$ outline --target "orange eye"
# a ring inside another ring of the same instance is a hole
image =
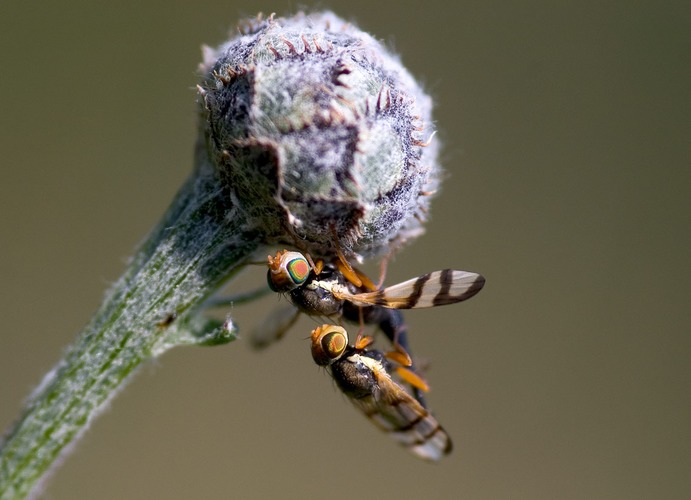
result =
[[[323,325],[314,329],[311,335],[311,339],[312,343],[311,348],[314,361],[321,366],[326,366],[339,359],[345,351],[348,345],[348,338],[346,330],[340,326],[332,325]]]
[[[347,345],[347,339],[343,334],[336,332],[332,332],[323,336],[321,340],[321,345],[324,352],[332,358],[338,358],[344,351]]]

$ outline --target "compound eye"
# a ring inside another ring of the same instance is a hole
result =
[[[303,284],[309,276],[311,269],[307,260],[300,252],[286,251],[276,253],[276,257],[270,257],[268,262],[269,268],[267,275],[267,279],[269,286],[273,291],[281,293],[289,292]]]
[[[299,256],[294,258],[287,263],[285,267],[289,275],[291,280],[298,286],[305,282],[309,276],[310,268],[307,260],[303,256],[299,254]]]
[[[348,343],[348,336],[346,330],[340,326],[332,325],[323,325],[314,329],[311,335],[311,347],[313,359],[318,365],[323,366],[329,365],[340,358],[346,350]]]

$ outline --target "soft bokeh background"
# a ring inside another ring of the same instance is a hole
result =
[[[279,345],[258,355],[242,340],[224,347],[177,349],[145,367],[93,426],[47,486],[46,499],[243,498],[351,498],[360,493],[379,498],[562,498],[689,498],[691,494],[691,312],[691,208],[689,63],[691,22],[687,2],[570,1],[482,2],[336,0],[324,5],[390,42],[435,96],[448,177],[435,204],[427,235],[399,255],[390,268],[389,283],[444,266],[480,271],[489,279],[484,292],[466,304],[408,314],[416,353],[432,361],[430,404],[455,441],[455,453],[438,466],[418,462],[378,432],[335,392],[330,379],[312,363],[305,338],[314,323],[307,319]],[[242,15],[297,10],[293,2],[95,2],[91,0],[0,6],[0,63],[1,239],[0,428],[6,428],[19,413],[23,399],[77,335],[134,248],[160,216],[190,170],[195,130],[195,72],[201,43],[217,44]],[[232,311],[245,332],[278,301],[274,298]],[[258,272],[244,277],[241,287],[250,288],[264,278]]]

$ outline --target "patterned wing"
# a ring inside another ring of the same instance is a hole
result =
[[[452,450],[451,439],[436,419],[398,384],[393,380],[380,361],[366,355],[355,354],[342,358],[331,366],[331,372],[338,384],[350,398],[354,405],[358,408],[379,428],[390,435],[403,446],[422,459],[433,461],[438,461]],[[358,390],[352,391],[352,386],[358,386]]]
[[[338,298],[363,306],[374,305],[396,309],[426,308],[456,303],[469,299],[479,292],[484,286],[485,278],[480,274],[464,271],[447,269],[439,271],[435,271],[383,289],[365,293],[351,294],[345,287],[332,287],[331,291]]]
[[[292,304],[284,303],[279,306],[266,315],[260,325],[253,330],[250,336],[250,343],[253,348],[258,349],[262,349],[281,339],[286,332],[294,325],[299,316],[299,312]]]

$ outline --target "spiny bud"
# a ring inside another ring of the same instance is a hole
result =
[[[282,18],[258,16],[241,26],[239,35],[215,49],[205,48],[201,85],[202,125],[208,156],[236,205],[261,233],[266,243],[295,245],[317,257],[332,257],[338,244],[349,254],[374,255],[421,233],[421,224],[437,180],[437,147],[432,140],[431,100],[397,59],[372,37],[328,12]]]

